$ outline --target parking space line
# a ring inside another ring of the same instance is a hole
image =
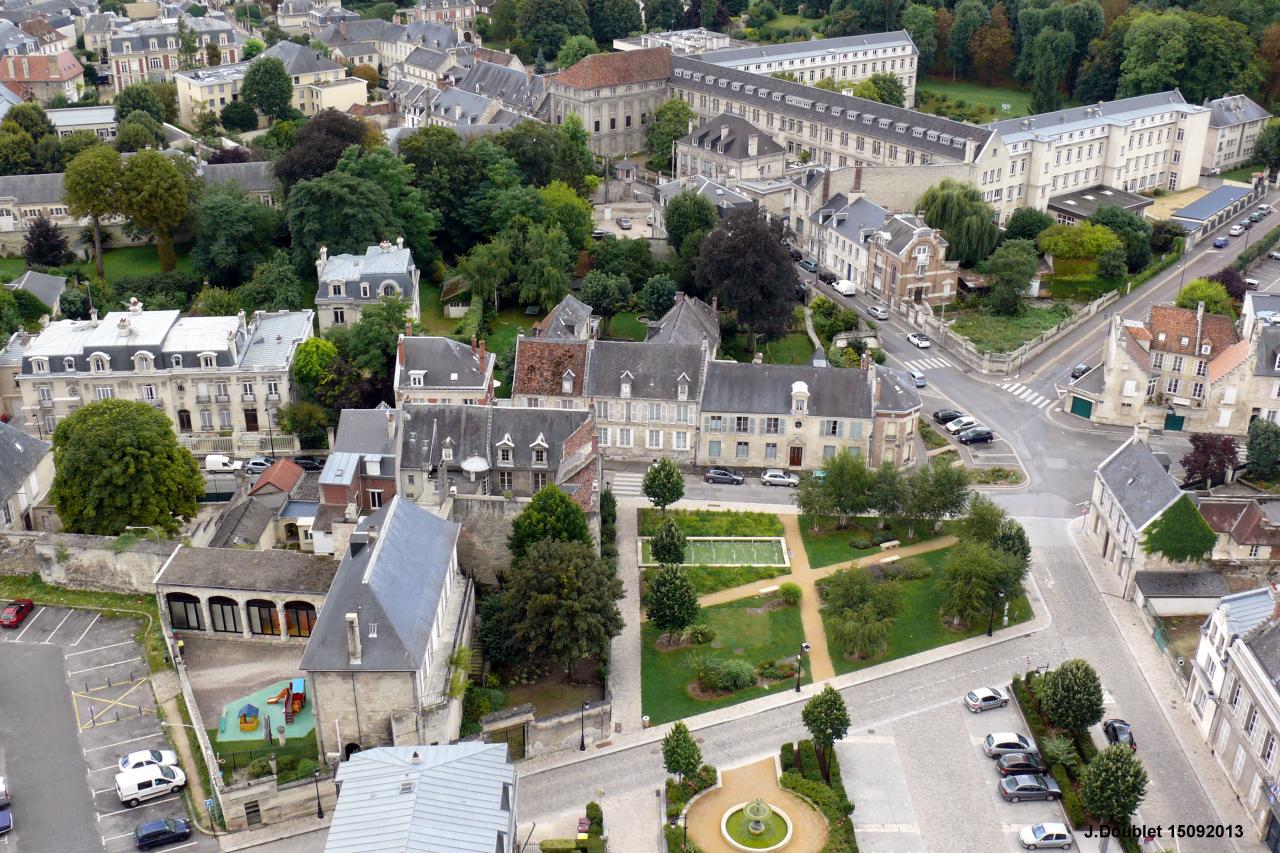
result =
[[[139,807],[133,808],[123,808],[119,810],[107,813],[98,813],[98,821],[101,821],[103,818],[136,811],[140,807],[159,805],[181,800],[180,794],[167,797],[148,802],[140,803]]]
[[[130,832],[112,836],[103,836],[101,840],[105,843],[109,841],[127,837],[134,837],[134,832]]]
[[[147,735],[105,745],[91,748],[82,748],[82,752],[86,755],[92,752],[124,745],[162,736],[163,732],[155,732]]]
[[[118,764],[112,763],[114,764],[108,766],[89,770],[88,772],[91,774],[105,771],[110,770],[118,770]]]
[[[67,676],[72,676],[84,673],[111,667],[126,663],[141,661],[141,657],[136,657],[108,664],[69,672]]]
[[[109,792],[115,790],[114,785],[107,788],[95,790],[93,791],[93,795],[96,796],[102,793]]]
[[[143,711],[139,705],[132,705],[122,701],[139,686],[147,682],[145,678],[136,682],[124,693],[115,699],[111,699],[104,697],[89,697],[82,694],[74,694],[72,695],[106,703],[101,711],[91,716],[87,724],[81,724],[81,730],[96,726],[98,719],[111,710],[112,706],[129,709],[135,711],[140,715]],[[79,710],[77,706],[77,719]]]
[[[53,638],[61,627],[70,617],[75,612],[70,608],[67,613],[51,633],[42,643],[45,644],[49,644],[53,642]]]
[[[104,646],[82,650],[68,654],[64,657],[69,658],[73,656],[91,653],[97,651],[109,649],[127,645],[134,645],[135,641],[131,640],[111,644]]]
[[[21,641],[22,637],[26,632],[35,622],[44,611],[45,613],[45,609],[42,605],[39,610],[33,615],[19,634],[15,638],[15,642]]]
[[[82,641],[89,631],[96,623],[100,617],[101,613],[95,613],[94,618],[84,630],[84,631],[76,641],[71,646],[78,646],[81,640]],[[75,655],[79,653],[71,653]]]

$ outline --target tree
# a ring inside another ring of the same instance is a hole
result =
[[[868,80],[876,91],[875,100],[892,106],[903,107],[905,103],[905,88],[896,74],[881,72],[872,75]]]
[[[673,98],[663,103],[655,111],[648,133],[649,150],[651,155],[649,165],[656,170],[669,170],[672,166],[672,160],[675,141],[689,133],[689,122],[696,117],[692,109],[682,98]],[[678,247],[678,241],[671,244]]]
[[[23,256],[28,266],[37,267],[54,267],[63,263],[69,255],[67,238],[55,224],[42,214],[31,221],[24,240]]]
[[[652,560],[661,565],[683,565],[685,558],[686,538],[675,520],[669,517],[664,519],[659,528],[650,541]]]
[[[1233,301],[1238,302],[1243,302],[1247,289],[1247,284],[1243,275],[1231,266],[1227,266],[1208,276],[1209,280],[1222,284]]]
[[[1060,79],[1059,66],[1052,54],[1048,52],[1037,52],[1033,51],[1034,58],[1032,68],[1031,97],[1030,112],[1034,114],[1056,111],[1061,108],[1062,98],[1059,88]]]
[[[1031,547],[1023,526],[1015,520],[1006,518],[1000,525],[990,544],[995,550],[1003,552],[1012,556],[1025,568],[1030,565]]]
[[[429,208],[425,194],[413,184],[414,170],[388,148],[383,146],[371,150],[354,145],[348,147],[337,161],[336,170],[373,183],[383,190],[390,204],[394,219],[395,234],[403,236],[419,269],[431,269],[441,256],[432,239],[440,224],[440,216]]]
[[[685,570],[680,565],[662,565],[654,576],[650,585],[646,607],[647,618],[661,634],[668,635],[685,630],[696,620],[700,612],[697,594]]]
[[[123,164],[120,182],[120,213],[131,220],[135,226],[149,229],[155,237],[161,271],[172,271],[177,263],[173,247],[172,232],[187,216],[189,199],[187,179],[173,159],[155,150],[146,150],[135,154]]]
[[[654,0],[644,5],[645,21],[648,31],[655,32],[665,32],[679,29],[683,12],[683,0]]]
[[[594,546],[585,542],[542,539],[531,543],[504,574],[503,608],[508,627],[525,661],[553,660],[568,672],[574,662],[591,657],[606,657],[611,639],[621,633],[623,621],[617,602],[624,596],[621,578],[594,552]]]
[[[549,540],[593,544],[584,511],[569,496],[553,485],[548,485],[537,492],[512,523],[512,529],[508,539],[508,547],[515,561],[519,561],[533,543]]]
[[[307,401],[297,401],[283,406],[278,410],[279,422],[281,429],[297,436],[303,448],[325,448],[327,440],[327,429],[329,425],[329,415],[320,405]]]
[[[580,34],[585,35],[590,33],[591,29],[584,4],[578,0],[523,0],[518,28],[528,44],[530,52],[541,50],[545,56],[556,56],[563,42],[571,35]]]
[[[1233,471],[1238,462],[1239,449],[1235,439],[1231,436],[1200,433],[1193,433],[1190,437],[1191,449],[1179,460],[1186,474],[1187,482],[1202,480],[1207,484]]]
[[[1082,221],[1072,225],[1056,224],[1044,230],[1037,239],[1037,246],[1042,253],[1058,258],[1077,259],[1097,258],[1106,251],[1122,246],[1119,238],[1109,228],[1086,221]]]
[[[1148,776],[1142,764],[1128,746],[1116,743],[1104,750],[1084,767],[1081,782],[1081,800],[1088,813],[1103,821],[1126,825],[1144,798],[1148,781]]]
[[[615,40],[643,30],[639,3],[634,0],[588,0],[587,9],[592,33],[596,41],[601,44],[611,44]]]
[[[1204,304],[1205,313],[1225,316],[1234,320],[1236,316],[1236,306],[1221,283],[1202,278],[1193,280],[1184,286],[1174,302],[1177,307],[1196,311],[1200,302]]]
[[[399,225],[385,192],[373,182],[336,170],[324,176],[298,183],[288,195],[287,217],[295,265],[301,271],[312,267],[322,246],[328,247],[330,255],[357,253],[362,255],[367,247],[398,234]],[[357,218],[349,215],[349,210],[360,210]]]
[[[240,89],[241,99],[264,116],[271,122],[287,117],[292,109],[293,88],[291,79],[284,64],[280,59],[270,56],[261,56],[251,62],[245,73]]]
[[[565,182],[557,180],[552,182],[538,191],[549,223],[559,226],[564,233],[571,249],[580,249],[590,243],[593,224],[591,204]]]
[[[1013,34],[1004,3],[998,3],[991,9],[989,21],[974,32],[968,43],[968,53],[975,67],[988,85],[992,85],[996,79],[1003,79],[1013,64]]]
[[[586,187],[586,176],[592,173],[594,166],[594,160],[589,147],[589,137],[580,117],[575,112],[566,116],[559,129],[559,137],[554,152],[551,175],[554,179],[562,181],[572,187],[576,192],[583,193]]]
[[[30,174],[33,169],[35,141],[19,126],[11,121],[0,124],[0,174],[7,175]]]
[[[945,565],[943,578],[936,587],[944,594],[940,612],[956,626],[963,624],[976,625],[984,616],[989,618],[1003,591],[1007,601],[1019,594],[1026,566],[1011,554],[997,550],[984,543],[961,540],[952,550]]]
[[[834,38],[859,34],[863,32],[863,26],[857,11],[851,8],[842,8],[831,15],[829,22],[823,31],[823,35],[828,38]]]
[[[241,58],[246,61],[252,59],[257,56],[264,50],[266,46],[262,40],[255,38],[247,38],[244,43],[241,50]]]
[[[613,316],[627,308],[631,298],[631,284],[625,276],[613,275],[596,270],[591,270],[584,279],[580,295],[583,301],[592,306],[594,312],[602,317],[602,331],[607,337]]]
[[[1257,418],[1249,422],[1246,447],[1247,463],[1247,470],[1250,476],[1261,479],[1270,479],[1280,474],[1280,425],[1262,418]]]
[[[246,280],[257,266],[275,253],[275,243],[283,241],[284,231],[283,217],[279,211],[247,197],[234,182],[207,187],[192,209],[191,220],[192,247],[191,258],[194,270],[217,286],[236,285]]]
[[[1006,518],[1005,511],[983,494],[975,492],[970,495],[967,513],[959,521],[957,534],[959,539],[993,545],[1003,522]]]
[[[312,336],[305,339],[296,349],[291,369],[291,373],[303,396],[310,396],[338,359],[338,352],[334,344],[325,338]]]
[[[1205,520],[1188,495],[1184,493],[1147,527],[1143,536],[1142,548],[1145,554],[1158,554],[1173,562],[1201,561],[1209,556],[1217,540],[1217,536]]]
[[[836,515],[832,492],[823,479],[815,476],[804,476],[793,492],[792,498],[800,512],[807,520],[812,530],[818,532],[832,520]]]
[[[654,319],[662,317],[673,307],[676,290],[675,282],[667,275],[659,274],[651,277],[636,295],[636,301],[647,317]]]
[[[1023,305],[1022,301],[1031,280],[1039,268],[1039,257],[1032,241],[1020,239],[1006,239],[985,262],[985,269],[991,281],[987,299],[987,307],[994,314],[1004,316],[1016,316],[1021,313]]]
[[[685,723],[677,720],[662,741],[662,752],[665,771],[676,775],[682,780],[697,773],[702,764],[702,754]]]
[[[1266,167],[1270,175],[1275,175],[1280,168],[1280,124],[1273,121],[1267,124],[1259,133],[1255,141],[1255,158]]]
[[[177,56],[179,69],[185,71],[195,68],[199,51],[199,46],[196,33],[187,25],[185,18],[179,18],[178,27],[178,41]]]
[[[373,66],[366,64],[359,64],[352,69],[351,76],[359,78],[366,82],[366,91],[369,93],[373,92],[378,86],[380,82],[378,72]]]
[[[1113,279],[1123,277],[1127,271],[1126,254],[1124,249],[1120,247],[1115,247],[1105,251],[1097,257],[1096,268],[1099,278],[1108,278]]]
[[[747,347],[754,350],[758,337],[766,341],[777,339],[786,333],[789,316],[777,308],[793,299],[799,281],[793,264],[783,244],[784,226],[779,218],[767,216],[762,210],[753,207],[734,210],[702,241],[695,270],[695,280],[700,288],[717,296],[721,305],[736,312],[738,322],[747,328]]]
[[[222,126],[229,132],[245,132],[257,129],[259,121],[258,115],[252,106],[242,100],[236,100],[228,103],[223,107],[219,115]]]
[[[865,512],[870,506],[870,492],[875,474],[867,467],[865,460],[861,455],[855,456],[846,449],[842,449],[824,463],[822,481],[831,496],[832,507],[838,519],[838,527],[847,527],[850,518]]]
[[[518,247],[518,258],[516,282],[518,300],[525,305],[539,305],[549,312],[569,291],[570,284],[569,271],[572,257],[563,231],[557,226],[531,225],[523,234]]]
[[[457,263],[457,272],[470,286],[471,295],[487,302],[492,300],[496,309],[499,292],[511,278],[513,270],[511,245],[505,240],[498,238],[488,243],[477,245]]]
[[[942,231],[949,245],[948,256],[967,266],[971,266],[991,254],[996,245],[999,234],[993,208],[983,200],[981,193],[974,185],[947,178],[926,190],[914,208],[922,212],[927,224]],[[966,0],[966,2],[980,2],[980,0]]]
[[[534,62],[534,73],[541,75],[546,74],[548,70],[548,66],[543,48],[539,47]]]
[[[23,322],[13,294],[18,291],[13,291],[8,288],[0,288],[0,332],[6,339],[23,326]]]
[[[909,520],[909,534],[914,534],[913,528],[916,521],[928,522],[931,528],[936,528],[942,518],[949,515],[956,515],[964,510],[969,496],[969,478],[967,470],[962,466],[953,465],[946,458],[938,458],[926,465],[918,467],[905,478],[906,492],[905,513]]]
[[[707,234],[718,224],[719,217],[715,207],[709,199],[699,194],[688,191],[684,191],[669,200],[664,211],[668,243],[678,249],[683,248],[685,237],[695,233]]]
[[[878,513],[880,529],[884,529],[890,519],[900,517],[905,507],[906,489],[902,474],[892,462],[886,461],[877,470],[870,491],[871,506]]]
[[[933,7],[920,3],[911,2],[906,5],[901,17],[901,26],[909,33],[919,52],[919,67],[922,73],[933,66],[938,50],[938,40]]]
[[[1172,249],[1177,241],[1183,239],[1185,232],[1179,224],[1170,220],[1163,219],[1152,222],[1152,230],[1151,245],[1153,252],[1166,253]]]
[[[674,463],[670,459],[663,457],[652,464],[646,472],[643,479],[642,490],[651,503],[665,513],[667,507],[684,497],[684,485],[682,476]]]
[[[130,114],[119,124],[115,144],[118,151],[129,153],[152,147],[160,147],[164,139],[164,133],[160,124],[145,111],[139,110]]]
[[[1145,218],[1127,210],[1114,206],[1103,206],[1090,219],[1092,223],[1107,227],[1118,236],[1124,245],[1125,261],[1129,272],[1138,272],[1150,264],[1152,257],[1151,246],[1152,226]]]
[[[275,162],[275,173],[288,190],[299,181],[324,175],[336,167],[343,153],[352,145],[364,145],[368,127],[357,118],[326,108],[301,126],[293,133],[293,140],[288,150]],[[406,161],[413,162],[406,156]]]
[[[948,42],[948,53],[953,69],[953,78],[956,71],[967,78],[974,62],[969,52],[969,45],[974,35],[989,22],[991,15],[982,0],[959,0],[954,9],[954,21],[951,26]]]
[[[1046,213],[1033,208],[1018,208],[1010,217],[1005,226],[1003,236],[1004,240],[1015,239],[1021,239],[1034,241],[1040,233],[1054,223],[1054,219]]]
[[[818,755],[820,767],[825,781],[830,784],[829,752],[835,741],[843,739],[847,733],[851,723],[843,697],[829,685],[806,703],[802,711],[802,722],[810,734]]]
[[[292,262],[286,250],[279,249],[254,267],[250,280],[236,290],[243,308],[249,312],[257,310],[271,311],[290,310],[302,310],[307,300],[307,294],[303,292],[303,284],[294,270]]]
[[[598,52],[597,42],[591,37],[584,35],[574,35],[565,40],[556,56],[555,61],[556,66],[561,69],[567,69],[586,57]]]
[[[559,138],[559,131],[555,126],[531,120],[524,120],[512,128],[491,137],[516,163],[527,183],[541,188],[551,182],[551,160],[548,156],[548,151],[553,151]],[[592,45],[594,51],[594,42],[586,36],[580,36]]]
[[[129,526],[150,526],[170,535],[177,534],[181,521],[195,517],[198,497],[205,492],[197,461],[179,442],[167,415],[144,402],[110,399],[87,404],[58,422],[52,438],[56,475],[49,494],[65,531],[106,536],[120,535]]]
[[[3,117],[5,121],[13,121],[34,140],[55,134],[55,130],[44,109],[37,101],[25,101],[10,107]]]
[[[164,106],[150,85],[143,83],[135,83],[126,87],[115,99],[115,117],[118,122],[136,111],[141,110],[147,113],[158,122],[164,122],[166,117]]]
[[[1074,734],[1084,732],[1102,719],[1104,708],[1101,682],[1094,668],[1084,659],[1070,659],[1045,675],[1037,694],[1041,707],[1049,721],[1055,726]]]

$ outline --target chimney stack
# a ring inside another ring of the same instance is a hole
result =
[[[483,370],[486,360],[486,346],[487,348],[486,340],[482,339],[479,342],[478,359],[479,365]]]
[[[718,297],[713,294],[710,306],[713,315],[717,315],[718,307]]]
[[[397,249],[404,249],[404,240],[403,236],[398,236],[396,240],[396,245]]]
[[[720,133],[718,147],[719,152],[723,152],[728,141],[729,133],[729,127],[723,124],[720,128]]]
[[[470,342],[471,351],[474,356],[477,352],[477,339],[475,335],[472,334]]]
[[[367,531],[356,531],[350,535],[349,540],[350,556],[354,558],[370,543]],[[355,514],[354,504],[348,505]],[[348,520],[355,520],[353,518]]]
[[[358,615],[352,612],[345,614],[349,660],[350,664],[357,665],[361,664],[361,642],[359,631]]]
[[[394,438],[395,432],[395,416],[393,411],[388,411],[386,414],[387,438]]]
[[[757,154],[758,148],[758,134],[753,133],[748,137],[747,155],[754,158]]]

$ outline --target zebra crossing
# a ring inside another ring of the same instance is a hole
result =
[[[922,371],[926,369],[932,369],[949,368],[954,366],[948,359],[939,356],[913,360],[909,361],[904,361],[904,366],[910,370]]]
[[[619,471],[613,471],[609,477],[610,487],[615,496],[620,497],[626,496],[633,497],[643,496],[642,482],[644,474]]]
[[[1000,388],[1012,394],[1019,399],[1029,403],[1039,409],[1043,409],[1054,403],[1057,397],[1047,397],[1031,388],[1015,382],[1016,383],[1001,383]]]

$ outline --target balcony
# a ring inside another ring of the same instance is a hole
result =
[[[198,404],[206,404],[210,403],[211,399],[210,395],[206,394],[195,394],[195,402]]]
[[[242,402],[254,402],[256,399],[256,395],[252,393],[245,393],[241,395],[242,397]]]
[[[52,409],[54,406],[54,401],[51,399],[43,399],[43,398],[39,400],[39,407],[43,409]]]
[[[229,403],[230,398],[228,394],[216,394],[214,398],[216,402],[221,403]]]
[[[269,393],[265,396],[268,402],[278,402],[280,399],[280,395],[277,393]]]

